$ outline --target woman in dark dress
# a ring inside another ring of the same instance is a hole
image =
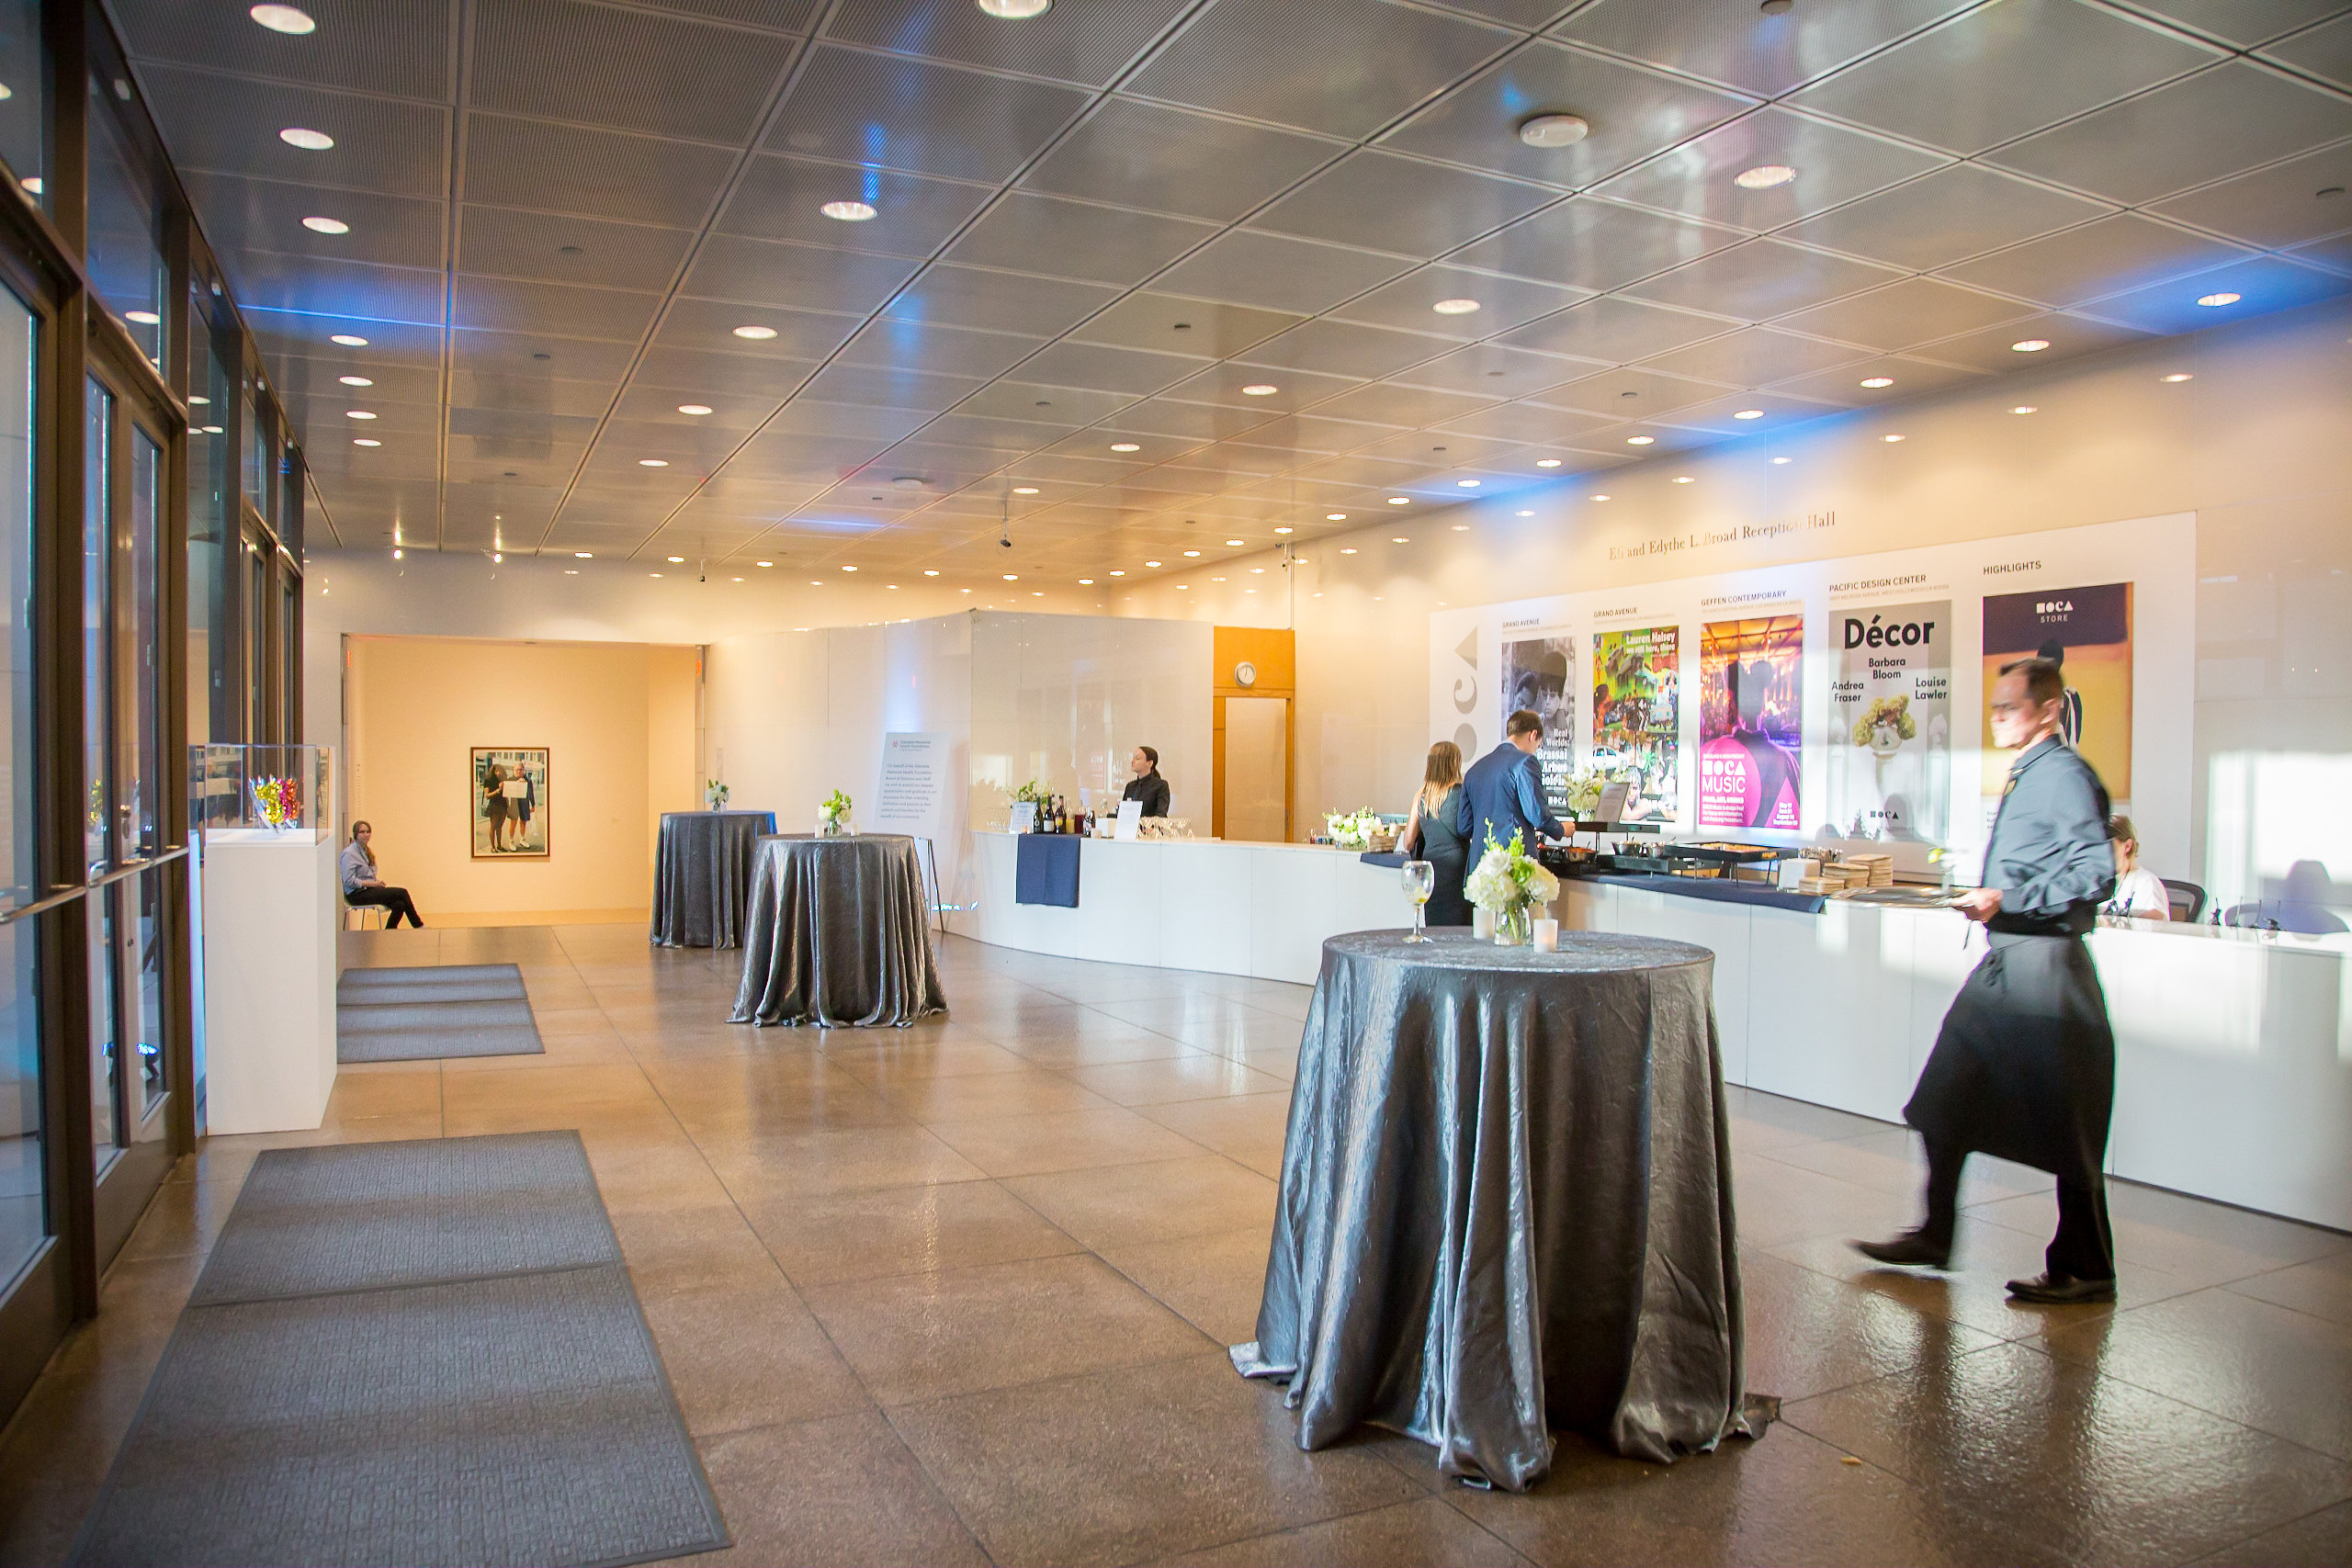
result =
[[[1418,858],[1430,862],[1433,870],[1433,890],[1425,914],[1431,926],[1468,926],[1473,919],[1463,888],[1468,871],[1468,847],[1454,827],[1458,792],[1462,786],[1463,766],[1460,750],[1453,741],[1440,741],[1430,747],[1423,785],[1414,800],[1412,817],[1399,845]]]

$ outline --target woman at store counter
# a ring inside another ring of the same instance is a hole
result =
[[[1428,924],[1464,927],[1472,923],[1471,910],[1462,890],[1467,869],[1467,845],[1457,825],[1463,767],[1460,748],[1451,741],[1438,741],[1429,749],[1423,786],[1414,799],[1411,817],[1399,843],[1408,854],[1431,863],[1434,887],[1425,910]]]
[[[1165,818],[1169,815],[1171,795],[1169,784],[1158,772],[1159,752],[1150,746],[1137,746],[1131,755],[1130,765],[1133,777],[1123,792],[1122,800],[1141,801],[1140,816],[1144,818]]]
[[[2154,921],[2170,920],[2170,896],[2161,878],[2139,864],[2139,846],[2134,827],[2127,816],[2110,816],[2107,827],[2116,865],[2116,885],[2113,896],[2101,908],[2101,914]]]

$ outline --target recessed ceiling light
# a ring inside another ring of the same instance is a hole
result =
[[[1017,574],[1003,574],[1002,581],[1010,582],[1019,581]]]
[[[1882,437],[1882,441],[1889,444],[1899,443],[1906,439],[1904,435],[1897,434],[1891,434]]]
[[[1196,558],[1201,555],[1201,551],[1194,549],[1183,551],[1182,554],[1187,558]]]
[[[1636,435],[1626,438],[1627,444],[1641,446],[1645,446],[1655,443],[1656,437],[1648,435]]]
[[[2178,383],[2189,381],[2194,378],[2190,373],[2176,372],[2162,377],[2161,380],[2166,383]]]
[[[1278,526],[1272,530],[1277,536],[1286,536],[1293,533],[1294,529],[1288,526]]]
[[[871,204],[859,200],[835,200],[823,203],[820,209],[823,216],[835,220],[846,222],[863,222],[875,219],[878,210]]]
[[[279,139],[287,144],[305,151],[322,151],[332,149],[335,144],[333,136],[312,129],[289,127],[279,130]]]
[[[1326,513],[1326,521],[1342,521],[1347,519],[1348,513]]]
[[[381,444],[380,440],[370,438],[355,438],[353,444],[357,446],[368,447],[379,447]],[[206,427],[209,430],[215,427]]]
[[[1520,141],[1528,146],[1550,148],[1572,145],[1585,139],[1590,129],[1589,122],[1574,114],[1551,113],[1535,115],[1521,122],[1517,132]]]
[[[334,218],[313,215],[301,219],[301,226],[312,231],[327,235],[342,235],[349,232],[349,225],[344,221]]]
[[[2049,340],[2030,338],[2013,343],[2010,346],[2013,352],[2030,354],[2041,352],[2050,346]]]
[[[2030,414],[2038,412],[2036,406],[2030,405],[2018,405],[2009,411],[2012,414],[2020,415]]]
[[[747,340],[757,341],[772,340],[778,335],[776,329],[759,325],[744,325],[732,329],[732,335]]]
[[[160,324],[161,317],[156,311],[135,310],[125,311],[125,320],[134,323],[143,325],[153,325]]]
[[[372,378],[356,376],[346,375],[337,378],[340,384],[354,387],[368,387],[374,384]]]
[[[1734,418],[1744,421],[1763,418],[1765,411],[1755,409],[1749,409],[1735,412]]]
[[[1244,546],[1245,540],[1235,538],[1230,538],[1225,541],[1226,546],[1229,547],[1238,547]]]
[[[1695,482],[1694,478],[1690,476],[1678,476],[1671,481],[1677,484],[1690,484]]]
[[[1386,503],[1392,505],[1407,505],[1410,503],[1410,498],[1406,496],[1392,496],[1386,499]]]
[[[670,556],[665,558],[670,562],[675,564],[684,564],[684,558],[677,556]]]
[[[820,580],[810,580],[809,585],[820,587],[825,585]]]
[[[217,424],[209,424],[201,427],[204,433],[209,434],[224,434],[224,427]]]
[[[2237,292],[2222,291],[2201,296],[2195,300],[2199,306],[2208,308],[2221,308],[2239,302],[2243,296]]]
[[[1534,516],[1535,513],[1530,509],[1517,512],[1516,515],[1522,518]],[[1464,531],[1461,525],[1457,525],[1456,531]]]
[[[1613,498],[1608,493],[1595,493],[1589,498],[1595,502],[1607,502]]]
[[[1359,552],[1353,547],[1344,547],[1338,552],[1343,556],[1351,556]]]
[[[678,405],[677,412],[691,416],[707,416],[714,412],[710,406],[692,403]]]
[[[1147,568],[1157,568],[1160,567],[1162,563],[1158,560],[1147,560],[1146,564]]]
[[[1873,389],[1881,389],[1892,386],[1894,382],[1891,377],[1878,376],[1862,379],[1859,384],[1863,388]]]
[[[844,572],[854,573],[859,570],[857,566],[845,564],[842,566],[840,570]]]
[[[1392,536],[1392,544],[1402,544],[1409,542],[1409,536]]]
[[[652,468],[669,467],[668,460],[655,458],[639,459],[639,466]]]
[[[1003,19],[1024,19],[1041,15],[1050,9],[1054,0],[976,0],[977,7],[987,15]]]
[[[365,421],[373,421],[379,416],[372,412],[355,410],[345,411],[345,417],[352,419]]]
[[[1563,466],[1564,460],[1554,457],[1550,458],[1538,459],[1535,466],[1544,468],[1554,468]]]
[[[210,400],[205,396],[190,393],[186,401],[191,406],[205,406],[209,404]]]
[[[1120,453],[1126,453],[1140,451],[1140,444],[1132,442],[1117,442],[1111,445],[1110,450]]]
[[[1435,302],[1430,309],[1437,313],[1447,315],[1458,315],[1475,312],[1481,309],[1481,303],[1474,299],[1457,298],[1444,299]]]
[[[1039,493],[1039,487],[1030,486],[1017,486],[1012,489],[1012,493],[1017,495],[1034,495]]]
[[[936,569],[925,569],[922,574],[927,577],[936,577],[941,574]]]
[[[575,553],[575,558],[583,559],[594,558],[593,552],[580,551]]]
[[[364,337],[349,334],[333,334],[329,341],[339,345],[355,347],[368,346],[368,340]]]
[[[1482,485],[1482,481],[1472,479],[1463,479],[1455,481],[1458,488],[1478,488]]]
[[[1751,190],[1772,188],[1790,183],[1796,176],[1796,170],[1789,165],[1766,164],[1744,170],[1734,177],[1734,183],[1743,188]]]
[[[1079,579],[1077,582],[1080,585],[1093,585],[1095,580],[1091,579]]]
[[[1109,575],[1113,577],[1122,577],[1126,574],[1123,569],[1120,569],[1110,571]]]
[[[1773,465],[1784,465],[1790,463],[1792,459],[1785,456],[1772,457],[1770,460]]]
[[[248,14],[255,22],[271,30],[288,35],[305,35],[316,30],[316,22],[306,13],[293,6],[279,4],[264,4],[252,6]]]
[[[569,575],[578,575],[578,569],[564,569],[564,574]]]
[[[745,580],[740,576],[734,576],[730,578],[730,581],[741,582]],[[895,587],[896,585],[890,585]]]
[[[1242,387],[1244,396],[1261,397],[1273,395],[1280,389],[1274,384],[1256,383]]]

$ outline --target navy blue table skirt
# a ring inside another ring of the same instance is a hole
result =
[[[1015,903],[1075,908],[1079,905],[1080,849],[1083,838],[1076,835],[1023,834],[1017,838],[1015,891]]]

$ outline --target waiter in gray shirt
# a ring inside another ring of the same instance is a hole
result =
[[[1992,691],[1991,721],[1996,745],[2017,750],[1987,844],[1982,886],[1957,897],[1953,907],[1987,928],[1990,951],[1969,976],[1948,1013],[1905,1115],[1924,1139],[1929,1166],[1924,1224],[1888,1242],[1855,1244],[1876,1261],[1943,1269],[1951,1261],[1962,1168],[1969,1153],[1982,1152],[2046,1170],[2055,1177],[2059,1221],[2041,1277],[2007,1282],[2011,1298],[2034,1304],[2114,1300],[2115,1269],[2102,1174],[2113,1096],[2115,1050],[2103,992],[2082,940],[2114,886],[2114,861],[2105,839],[2109,797],[2090,766],[2061,737],[2067,694],[2058,664],[2034,657],[2005,664]]]

